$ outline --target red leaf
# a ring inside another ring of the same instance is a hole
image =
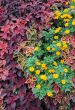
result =
[[[74,70],[75,70],[75,62],[73,65],[72,63],[71,69]]]
[[[53,90],[54,88],[55,93],[58,93],[60,89],[58,85],[54,85]]]
[[[18,94],[17,96],[13,96],[9,98],[7,102],[8,104],[12,103],[18,99],[19,98]]]
[[[10,30],[10,25],[5,25],[7,26],[3,26],[1,29],[1,31],[3,31],[5,33],[10,33],[9,28]]]

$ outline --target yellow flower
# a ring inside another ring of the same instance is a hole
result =
[[[40,65],[42,64],[38,61],[36,61],[36,65]]]
[[[47,66],[46,65],[46,64],[43,63],[42,66],[42,68]]]
[[[59,17],[60,16],[55,16],[55,19],[58,19]]]
[[[40,74],[40,70],[36,70],[36,72],[35,70],[36,74],[40,75],[38,74]]]
[[[50,73],[53,71],[50,69],[49,72]]]
[[[35,47],[34,51],[38,51],[39,47]]]
[[[40,79],[44,80],[45,82],[47,80],[47,76],[45,75],[40,75]]]
[[[56,48],[52,48],[53,52],[55,49]]]
[[[55,19],[58,19],[59,18],[61,14],[60,11],[55,11],[54,15],[55,13]]]
[[[47,91],[47,96],[52,97],[53,95],[53,94],[50,90],[48,93]]]
[[[40,89],[41,87],[40,83],[39,85],[38,83],[36,86],[37,89]]]
[[[29,69],[32,73],[34,71],[34,67],[30,67]]]
[[[61,63],[63,64],[65,62],[62,58]]]
[[[57,79],[59,76],[58,74],[53,74],[53,78]]]
[[[58,39],[58,36],[54,36],[54,39]]]
[[[71,19],[73,17],[69,14],[64,14],[60,17],[66,19]]]
[[[64,68],[64,72],[68,72],[68,69]]]
[[[68,3],[70,2],[66,2],[66,5],[70,4]]]
[[[54,65],[57,66],[57,62],[53,62]]]
[[[68,9],[64,9],[64,12],[68,12]]]
[[[52,73],[56,72],[54,71],[56,70],[52,69]]]
[[[63,21],[68,23],[70,20],[71,19],[63,19],[65,20]]]
[[[57,27],[59,28],[56,28],[55,33],[58,33],[61,29],[61,27]]]
[[[49,71],[50,73],[54,73],[56,71],[54,69],[50,69]]]
[[[72,2],[75,2],[75,0],[72,0]]]
[[[72,25],[75,25],[75,20],[73,20],[72,23]]]
[[[58,50],[56,53],[57,57],[58,56],[61,54]]]
[[[67,44],[64,44],[63,47],[64,49],[68,48]]]
[[[50,51],[50,46],[49,46],[45,49],[48,51]]]
[[[70,30],[66,30],[65,33],[65,34],[69,34],[70,32]]]
[[[62,41],[62,42],[64,46],[67,42],[66,41]]]
[[[63,43],[63,47],[62,45],[61,50],[64,50],[68,48],[68,46],[65,41],[61,42]]]
[[[55,44],[59,47],[61,46],[61,43],[59,43]]]
[[[66,84],[66,80],[62,79],[64,80],[61,80],[61,82],[62,84]]]
[[[75,6],[70,6],[71,9],[74,9],[75,7]]]
[[[43,63],[42,65],[42,69],[45,70],[47,69],[47,65]]]
[[[65,50],[65,48],[63,47],[61,47],[61,50]]]
[[[67,23],[65,23],[65,27],[69,26],[69,24]]]
[[[55,15],[59,15],[60,16],[61,15],[60,11],[55,11]]]

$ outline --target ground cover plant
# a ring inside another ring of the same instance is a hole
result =
[[[68,93],[63,94],[60,90],[60,88],[57,84],[53,83],[52,86],[54,88],[51,88],[52,93],[53,97],[47,97],[46,95],[44,99],[44,91],[42,98],[40,94],[40,99],[43,98],[42,100],[39,100],[39,98],[36,98],[37,94],[37,93],[32,94],[32,88],[36,89],[36,83],[37,85],[36,78],[32,76],[32,71],[31,73],[29,69],[30,65],[26,67],[26,61],[31,57],[35,56],[37,59],[37,54],[35,53],[39,52],[39,59],[43,61],[44,56],[40,54],[39,50],[34,52],[34,48],[36,50],[42,49],[42,45],[45,50],[45,54],[43,55],[49,56],[49,52],[51,54],[51,50],[48,52],[48,50],[46,49],[49,44],[48,40],[53,41],[50,45],[55,45],[60,42],[63,47],[63,41],[65,40],[68,48],[64,47],[66,49],[61,51],[59,46],[56,48],[62,53],[63,61],[60,57],[62,56],[58,56],[57,60],[55,55],[56,53],[55,49],[53,54],[54,55],[53,60],[55,60],[55,61],[60,60],[63,64],[64,60],[65,62],[63,65],[67,64],[66,66],[69,74],[69,70],[71,71],[69,78],[73,77],[72,80],[73,82],[70,83],[70,87],[74,86],[75,80],[71,73],[74,73],[74,62],[75,64],[74,55],[74,47],[75,49],[74,43],[74,30],[72,30],[73,32],[71,32],[70,36],[65,36],[61,34],[60,38],[56,36],[48,37],[50,39],[46,39],[46,36],[50,35],[49,34],[50,28],[50,26],[52,30],[57,27],[59,26],[56,25],[60,16],[60,10],[63,14],[62,10],[64,10],[69,4],[70,3],[64,0],[53,0],[55,1],[49,0],[41,0],[43,1],[37,0],[0,0],[0,109],[3,110],[47,110],[52,109],[50,110],[67,109],[74,109],[75,100],[74,98],[75,92],[74,87],[71,89],[73,91]],[[14,52],[18,49],[17,56],[18,56],[18,64],[16,64],[16,61],[17,57],[14,56]],[[61,22],[63,21],[60,18],[60,27],[64,27]],[[74,6],[71,6],[72,12],[74,12]],[[57,8],[59,12],[54,13]],[[46,42],[47,46],[43,44]],[[53,49],[51,47],[49,48],[49,46],[48,49]],[[40,71],[40,73],[38,76],[42,73]],[[42,88],[40,87],[42,86],[37,86],[38,87]],[[68,69],[68,67],[72,68]],[[51,70],[49,71],[53,71],[55,70]],[[72,28],[72,25],[68,25],[71,26]],[[44,30],[44,31],[41,30],[45,29]],[[33,92],[35,92],[34,89]],[[66,22],[69,20],[65,21]],[[27,68],[27,73],[26,71]],[[47,94],[50,95],[52,94]],[[52,28],[53,25],[53,29]]]
[[[50,29],[46,29],[42,32],[41,37],[42,35],[41,40],[39,40],[37,44],[35,41],[34,45],[32,44],[28,46],[25,45],[27,44],[21,44],[21,48],[25,47],[24,48],[23,53],[20,54],[20,58],[19,56],[18,59],[19,62],[21,56],[23,59],[20,65],[22,67],[23,71],[26,71],[27,73],[27,79],[25,83],[28,83],[29,88],[32,88],[33,94],[35,94],[35,97],[40,97],[38,98],[42,99],[47,96],[49,97],[53,97],[54,95],[60,93],[61,91],[62,95],[64,93],[71,93],[71,91],[74,87],[74,70],[75,72],[74,64],[71,63],[74,63],[74,59],[73,59],[75,55],[74,52],[74,48],[75,24],[75,15],[74,11],[75,1],[70,1],[68,6],[62,10],[57,9],[56,11],[52,8],[54,12],[54,17],[51,22],[51,27]],[[72,52],[72,54],[69,53]],[[70,58],[71,60],[68,59]],[[72,55],[73,53],[73,57]],[[68,56],[70,57],[67,57]]]

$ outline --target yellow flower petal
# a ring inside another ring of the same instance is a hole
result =
[[[61,80],[61,82],[62,84],[66,84],[66,80],[62,79],[64,80]]]
[[[64,72],[68,72],[68,69],[66,68],[64,68]]]
[[[53,65],[57,66],[57,62],[53,62]]]
[[[40,70],[36,70],[35,73],[39,75],[40,74]]]
[[[59,47],[61,46],[61,43],[59,43],[55,44]]]
[[[40,79],[44,80],[45,82],[47,80],[47,76],[45,75],[40,75]]]
[[[38,51],[39,47],[35,47],[34,51]]]
[[[50,51],[50,46],[49,46],[45,49],[48,51]]]
[[[65,27],[69,26],[69,24],[67,23],[65,23]]]
[[[52,97],[53,95],[53,94],[50,90],[48,93],[47,91],[47,96]]]
[[[40,89],[41,87],[40,83],[39,85],[38,83],[36,86],[37,89]]]
[[[58,39],[58,36],[54,36],[54,39]]]
[[[38,61],[36,61],[36,65],[40,65],[42,64]]]
[[[59,76],[58,74],[53,74],[53,78],[57,79]]]
[[[62,59],[61,62],[63,65],[65,61]]]
[[[58,50],[56,53],[57,57],[58,56],[61,54]]]
[[[65,34],[69,34],[70,32],[70,30],[66,30],[65,33]]]
[[[75,26],[75,20],[73,20],[72,23],[73,26]]]
[[[58,33],[61,29],[61,27],[57,27],[59,28],[56,28],[55,33]]]
[[[29,69],[32,73],[34,71],[34,67],[30,67]]]

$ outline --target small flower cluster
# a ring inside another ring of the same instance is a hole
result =
[[[52,85],[54,82],[59,85],[61,90],[64,91],[68,91],[72,86],[72,83],[70,79],[73,77],[73,72],[66,64],[65,66],[65,61],[62,57],[62,52],[63,50],[67,50],[69,48],[67,43],[63,41],[64,42],[52,42],[50,45],[49,40],[46,45],[43,46],[42,44],[34,49],[34,53],[32,57],[28,58],[27,63],[27,72],[36,77],[36,80],[34,88],[32,88],[34,94],[40,98],[40,99],[44,97],[46,95],[50,97],[50,96],[52,97],[55,92],[52,88],[54,87]],[[70,88],[68,88],[69,86]]]
[[[74,32],[75,24],[75,20],[74,16],[75,16],[74,12],[75,6],[75,1],[74,0],[70,0],[72,1],[68,2],[68,8],[64,9],[63,11],[61,10],[62,11],[59,10],[55,11],[54,15],[54,19],[57,20],[61,20],[59,21],[63,23],[63,27],[65,28],[62,28],[62,26],[57,28],[56,27],[55,33],[57,33],[61,32],[65,35],[67,35],[73,32]]]
[[[39,42],[35,47],[32,55],[31,56],[27,56],[26,61],[26,67],[27,73],[31,75],[36,78],[36,80],[34,86],[33,88],[32,86],[32,90],[36,97],[39,97],[41,99],[45,97],[46,95],[50,97],[52,97],[54,93],[58,93],[54,90],[54,88],[53,84],[55,83],[59,87],[59,91],[68,92],[66,91],[71,91],[72,85],[73,87],[72,80],[70,80],[74,77],[74,73],[72,69],[67,65],[66,64],[65,59],[63,57],[63,52],[68,52],[69,48],[70,50],[70,46],[67,41],[62,41],[61,39],[64,35],[64,37],[70,35],[70,36],[74,34],[75,30],[75,12],[74,14],[72,10],[75,8],[75,0],[71,0],[71,2],[68,2],[68,8],[67,8],[62,11],[57,10],[57,11],[54,12],[55,17],[54,18],[55,21],[59,23],[55,26],[55,22],[52,23],[52,27],[47,31],[43,31],[42,36],[43,34],[43,37],[40,44]]]

